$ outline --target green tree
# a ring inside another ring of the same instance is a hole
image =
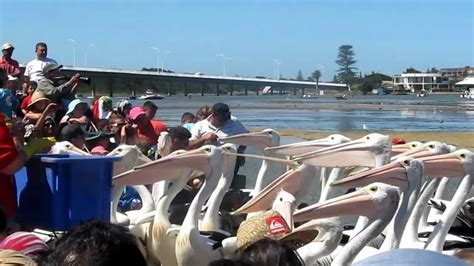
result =
[[[315,81],[316,81],[316,90],[319,91],[319,81],[322,75],[321,71],[319,70],[315,70],[311,75],[311,79]]]
[[[337,76],[338,80],[348,84],[352,84],[356,75],[355,70],[357,70],[357,67],[355,67],[355,63],[357,62],[354,57],[355,57],[355,53],[354,53],[352,45],[340,45],[339,49],[336,62],[339,66],[338,72]]]
[[[339,81],[337,77],[337,75],[334,75],[333,78],[332,82],[336,83],[340,82]]]
[[[297,76],[296,80],[297,79],[299,81],[303,81],[304,79],[302,73],[301,69],[300,71],[299,69]]]
[[[408,68],[405,70],[405,73],[420,73],[422,72],[412,67]]]

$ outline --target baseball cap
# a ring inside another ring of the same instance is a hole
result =
[[[138,118],[140,115],[144,115],[146,114],[142,107],[134,107],[130,110],[129,114],[129,118],[130,120],[134,120]]]
[[[213,105],[212,109],[212,113],[217,116],[224,117],[229,117],[230,115],[229,107],[227,104],[221,103],[217,103]]]
[[[46,64],[43,68],[43,73],[46,74],[52,71],[61,69],[64,66],[62,65],[58,65],[54,63],[48,63],[50,64]]]
[[[6,50],[12,48],[14,49],[14,46],[10,43],[6,43],[2,45],[2,50]]]
[[[76,107],[80,104],[81,104],[85,105],[85,109],[89,108],[88,107],[88,104],[86,102],[82,101],[79,99],[75,99],[73,100],[69,103],[67,113],[65,114],[69,114],[73,112]]]
[[[395,136],[392,140],[392,144],[398,145],[399,144],[405,144],[406,142],[404,139],[396,137]]]

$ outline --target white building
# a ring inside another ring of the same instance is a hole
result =
[[[393,79],[394,86],[398,89],[404,88],[406,90],[413,90],[411,91],[420,90],[427,90],[445,88],[449,88],[449,78],[444,76],[440,73],[406,73],[394,76]]]

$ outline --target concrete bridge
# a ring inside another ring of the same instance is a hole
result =
[[[242,95],[254,94],[258,95],[264,87],[271,86],[269,93],[292,93],[296,95],[298,93],[305,94],[305,90],[311,90],[314,92],[316,88],[315,82],[286,80],[280,80],[261,78],[230,77],[206,75],[201,73],[191,74],[154,72],[150,71],[141,71],[114,69],[93,68],[65,67],[60,71],[68,76],[77,73],[81,73],[81,75],[92,78],[92,83],[88,86],[82,86],[78,93],[87,94],[91,92],[103,95],[107,94],[111,96],[115,93],[120,92],[135,96],[138,93],[144,93],[147,89],[151,89],[159,93],[170,95],[185,94],[213,94],[217,95],[224,94],[233,95],[237,94]],[[320,82],[318,86],[319,90],[348,90],[348,86],[344,84],[328,83]]]

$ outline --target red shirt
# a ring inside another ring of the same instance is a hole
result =
[[[8,219],[13,218],[15,214],[16,210],[16,191],[13,179],[13,176],[7,175],[0,173],[0,206],[4,211]],[[17,155],[17,151],[15,145],[7,127],[3,115],[0,114],[0,169],[10,164],[16,159]]]
[[[15,60],[12,59],[8,60],[7,60],[3,57],[1,58],[0,59],[0,69],[3,69],[7,75],[16,75],[20,74],[20,72],[19,63]]]
[[[27,108],[27,107],[31,101],[31,99],[32,95],[28,95],[24,97],[20,107],[22,110],[26,110]]]
[[[148,122],[144,127],[137,127],[137,135],[139,139],[143,139],[148,141],[152,143],[152,145],[158,144],[157,143],[157,142],[160,132],[166,130],[166,125],[162,122],[158,120],[150,120],[149,124]]]

